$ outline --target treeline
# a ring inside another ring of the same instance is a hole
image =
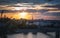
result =
[[[25,28],[29,29],[30,28],[30,29],[37,28],[37,25],[34,24],[32,23],[31,25],[28,25],[26,24],[27,20],[24,19],[16,20],[15,19],[10,19],[10,18],[2,18],[0,19],[0,23],[4,24],[3,27],[6,27],[6,28],[13,29],[13,28],[16,29],[16,28],[19,28],[19,29],[25,29]],[[18,21],[20,21],[18,22]],[[19,23],[20,22],[20,23]]]

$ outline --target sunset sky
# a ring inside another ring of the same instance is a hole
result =
[[[6,17],[18,19],[22,18],[27,19],[32,19],[33,16],[33,19],[39,19],[52,20],[60,20],[60,6],[59,8],[60,4],[60,0],[53,0],[49,1],[45,0],[0,0],[0,18],[1,16],[1,10],[4,10],[3,16],[3,18],[5,14],[6,16]],[[24,13],[23,14],[23,12],[24,12]],[[21,15],[21,13],[22,13],[22,14]]]

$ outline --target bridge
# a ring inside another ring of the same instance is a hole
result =
[[[2,32],[0,31],[2,34],[3,35],[0,35],[2,37],[7,38],[6,35],[19,34],[20,33],[29,34],[27,33],[32,32],[34,34],[38,34],[36,33],[40,32],[44,34],[49,35],[48,32],[55,32],[56,34],[56,38],[59,38],[60,34],[60,28],[58,27],[46,27],[40,26],[39,28],[29,29],[25,28],[27,29],[18,29],[13,31],[9,31],[5,32],[6,30],[6,29],[1,31],[4,31]]]
[[[56,34],[56,38],[59,38],[60,34],[60,28],[46,28],[40,27],[42,28],[32,29],[18,29],[13,32],[10,32],[6,33],[9,35],[10,34],[17,34],[21,33],[28,34],[30,32],[34,33],[32,34],[38,34],[36,33],[40,32],[44,34],[49,35],[48,32],[55,32]]]

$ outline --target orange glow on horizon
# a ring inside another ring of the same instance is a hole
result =
[[[32,16],[30,13],[26,12],[22,12],[18,13],[3,13],[3,19],[4,17],[5,16],[11,19],[17,19],[17,20],[22,18],[23,19],[31,20],[31,16]]]
[[[26,19],[28,15],[28,13],[26,12],[22,12],[17,15],[19,15],[19,19],[20,18]]]
[[[21,12],[19,13],[15,13],[17,14],[13,15],[12,20],[13,18],[18,19],[22,19],[20,18],[24,19],[31,20],[31,16],[32,16],[30,13],[26,12]]]

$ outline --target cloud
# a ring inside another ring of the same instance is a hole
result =
[[[48,20],[60,20],[60,16],[43,16],[43,19]]]
[[[9,3],[7,4],[12,3],[25,3],[23,2],[28,3],[44,3],[46,1],[44,0],[0,0],[0,4],[5,4]]]
[[[60,2],[60,0],[53,0],[48,2],[47,0],[0,0],[0,4],[4,4],[2,5],[7,4],[11,4],[22,3],[30,3],[41,4],[47,3],[52,4],[59,4]]]
[[[60,12],[46,12],[48,13],[44,13],[43,15],[48,16],[60,16]]]

